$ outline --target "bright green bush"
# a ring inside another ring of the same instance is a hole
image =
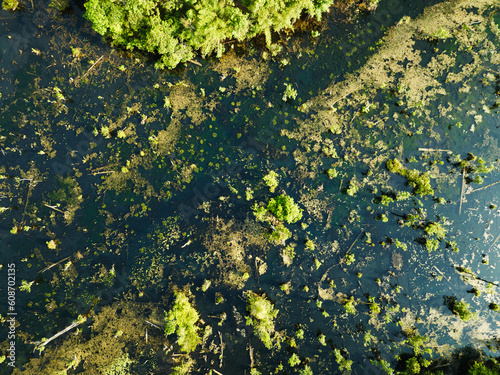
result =
[[[454,303],[452,307],[452,312],[457,315],[464,321],[468,321],[474,318],[475,314],[469,310],[470,306],[469,304],[462,300],[463,301],[454,301]]]
[[[430,184],[430,178],[428,173],[421,173],[416,170],[411,170],[406,168],[396,159],[389,159],[386,163],[386,167],[390,172],[398,174],[406,178],[410,186],[414,188],[414,193],[420,195],[420,196],[433,194],[434,192]]]
[[[196,324],[199,320],[199,315],[195,308],[190,303],[188,297],[182,292],[178,291],[175,292],[176,298],[174,305],[166,315],[165,318],[166,323],[165,328],[165,332],[166,336],[176,333],[177,337],[177,343],[180,347],[181,351],[188,352],[186,353],[192,352],[201,341],[199,333],[200,329]]]
[[[274,228],[274,229],[268,237],[268,240],[273,243],[277,244],[281,244],[283,243],[290,238],[292,234],[283,224],[279,223]]]
[[[290,0],[286,1],[262,0],[244,0],[237,5],[231,0],[222,1],[214,0],[183,0],[171,1],[139,0],[120,1],[110,0],[88,0],[85,4],[86,11],[85,16],[91,22],[96,32],[111,40],[113,45],[121,46],[131,50],[136,49],[160,55],[156,64],[157,68],[174,68],[180,63],[191,60],[198,52],[204,57],[215,52],[219,57],[224,51],[223,42],[227,40],[245,40],[261,34],[265,35],[267,47],[271,47],[272,30],[278,31],[284,28],[290,28],[303,12],[320,19],[323,12],[327,11],[334,0]]]
[[[285,195],[281,195],[275,198],[271,198],[266,209],[270,212],[280,221],[285,221],[288,223],[294,223],[301,219],[303,210],[297,205],[291,197]]]
[[[270,349],[275,345],[279,346],[279,342],[275,336],[274,320],[277,316],[279,311],[273,307],[273,304],[265,297],[250,291],[246,293],[247,305],[247,309],[249,313],[249,316],[246,323],[254,327],[254,332],[268,349]]]

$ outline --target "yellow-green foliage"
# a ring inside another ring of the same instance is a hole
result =
[[[279,344],[279,342],[273,338],[275,332],[274,325],[274,320],[280,310],[274,309],[273,304],[264,297],[250,291],[246,293],[247,305],[247,309],[250,315],[246,323],[253,325],[255,334],[258,336],[267,348],[272,348],[274,344]]]
[[[345,371],[350,371],[353,363],[353,361],[349,359],[346,359],[338,349],[334,349],[335,360],[339,366],[339,370],[342,371],[347,370]]]
[[[270,212],[280,221],[285,221],[288,223],[294,223],[302,218],[302,211],[299,207],[294,201],[291,197],[285,195],[281,195],[275,198],[271,198],[266,209]]]
[[[219,57],[224,51],[223,40],[244,40],[261,34],[265,34],[267,46],[271,46],[271,30],[279,31],[284,28],[291,28],[293,24],[301,15],[305,11],[318,19],[332,4],[334,0],[300,0],[278,1],[244,0],[236,5],[232,0],[221,1],[213,0],[187,0],[169,1],[143,0],[117,1],[113,0],[88,0],[85,4],[86,11],[85,17],[92,22],[94,30],[100,34],[111,39],[114,44],[123,46],[129,49],[138,49],[160,55],[157,67],[173,68],[180,63],[192,59],[198,51],[203,57],[215,52]]]
[[[289,229],[284,226],[284,225],[280,223],[275,226],[273,231],[270,233],[268,237],[267,237],[270,242],[277,244],[281,244],[291,237],[292,234]]]
[[[186,353],[192,352],[201,341],[199,333],[200,329],[196,324],[199,319],[199,315],[195,308],[190,303],[188,297],[182,292],[178,291],[175,293],[176,298],[174,305],[166,315],[165,333],[167,336],[176,333],[177,337],[177,343],[180,347],[181,351],[188,352]]]
[[[2,9],[4,10],[8,10],[13,11],[17,9],[19,5],[19,2],[16,0],[3,0],[2,5]]]
[[[470,305],[464,301],[460,301],[454,301],[454,303],[452,307],[452,312],[457,315],[464,321],[468,321],[474,318],[475,316],[474,312],[469,311]]]
[[[267,175],[263,177],[263,179],[265,183],[269,188],[271,193],[273,193],[278,185],[278,174],[275,172],[274,171],[270,171]]]
[[[389,159],[386,164],[387,168],[390,172],[398,174],[407,178],[408,184],[414,188],[414,192],[422,197],[424,195],[434,194],[434,192],[430,185],[430,176],[426,173],[421,173],[415,170],[411,170],[406,168],[396,159]]]

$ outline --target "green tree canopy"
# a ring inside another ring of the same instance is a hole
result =
[[[191,304],[187,296],[183,292],[175,291],[176,299],[172,308],[166,313],[165,320],[165,333],[167,336],[175,333],[177,334],[177,343],[179,344],[181,351],[189,353],[196,349],[196,347],[201,341],[199,334],[200,328],[196,325],[199,319],[199,315],[196,309]]]
[[[170,1],[144,0],[117,1],[112,0],[88,0],[85,4],[86,11],[85,16],[93,25],[95,31],[111,40],[114,45],[122,46],[128,49],[137,49],[161,56],[155,65],[159,68],[174,68],[180,63],[191,60],[198,52],[204,57],[215,52],[219,57],[224,51],[223,42],[227,40],[245,40],[260,34],[265,34],[267,46],[271,45],[271,30],[279,31],[284,28],[291,28],[294,22],[305,12],[319,19],[322,13],[328,10],[334,0],[244,0],[236,5],[232,0],[174,0]]]
[[[267,210],[273,214],[277,219],[281,221],[285,221],[290,224],[290,223],[294,223],[301,219],[303,210],[294,202],[293,198],[286,195],[282,195],[270,199],[267,208]]]

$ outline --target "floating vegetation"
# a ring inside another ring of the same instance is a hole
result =
[[[415,193],[421,196],[434,194],[434,191],[431,186],[430,181],[430,176],[426,173],[419,173],[418,171],[405,168],[397,159],[387,160],[387,167],[390,172],[398,174],[406,178],[409,185],[413,187]]]

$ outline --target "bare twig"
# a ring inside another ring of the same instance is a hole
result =
[[[472,193],[485,189],[500,183],[500,181],[498,181],[490,184],[477,189],[475,189],[468,194]]]
[[[26,200],[23,213],[22,215],[21,222],[25,223],[24,222],[24,218],[26,213],[27,205],[29,201],[33,186],[31,180],[30,182],[26,198]]]
[[[191,63],[197,65],[201,67],[202,65],[202,64],[195,60],[187,60]]]
[[[117,171],[103,171],[101,172],[94,172],[90,174],[94,176],[96,175],[105,174],[115,173]]]
[[[146,319],[146,323],[147,323],[156,328],[161,329],[162,329],[161,327],[147,320]]]
[[[79,80],[82,80],[96,65],[101,61],[104,56],[103,54],[87,71]]]
[[[490,246],[488,250],[492,250],[491,249],[500,238],[500,233],[495,239],[491,245]]]
[[[59,209],[54,206],[51,206],[47,204],[44,204],[44,206],[45,206],[52,209],[56,211],[64,214],[65,212]]]
[[[253,368],[254,366],[253,349],[253,348],[249,343],[248,347],[250,360],[251,364],[250,362],[250,368]]]
[[[458,292],[457,288],[454,286],[453,285],[445,275],[444,275],[434,264],[432,268],[436,270],[448,283],[456,292]]]
[[[356,238],[346,253],[346,255],[350,252],[354,245],[364,232],[362,231]]]
[[[418,151],[425,152],[443,152],[452,153],[452,151],[451,150],[439,149],[423,148],[418,148]]]
[[[72,256],[67,256],[69,257],[64,258],[57,262],[52,264],[52,265],[46,267],[39,271],[38,273],[42,273],[46,271],[63,262],[69,259]]]
[[[255,259],[255,265],[257,282],[257,283],[261,282],[259,280],[259,268],[257,263],[257,259]]]
[[[221,344],[220,346],[221,346],[220,363],[219,367],[222,369],[223,363],[223,359],[224,349],[225,345],[223,341],[222,335],[220,331],[218,331],[219,336]]]
[[[72,324],[56,334],[50,338],[39,344],[38,343],[38,347],[42,347],[46,345],[53,340],[67,332],[72,329],[83,323],[85,321],[76,320],[78,321],[73,322]]]

